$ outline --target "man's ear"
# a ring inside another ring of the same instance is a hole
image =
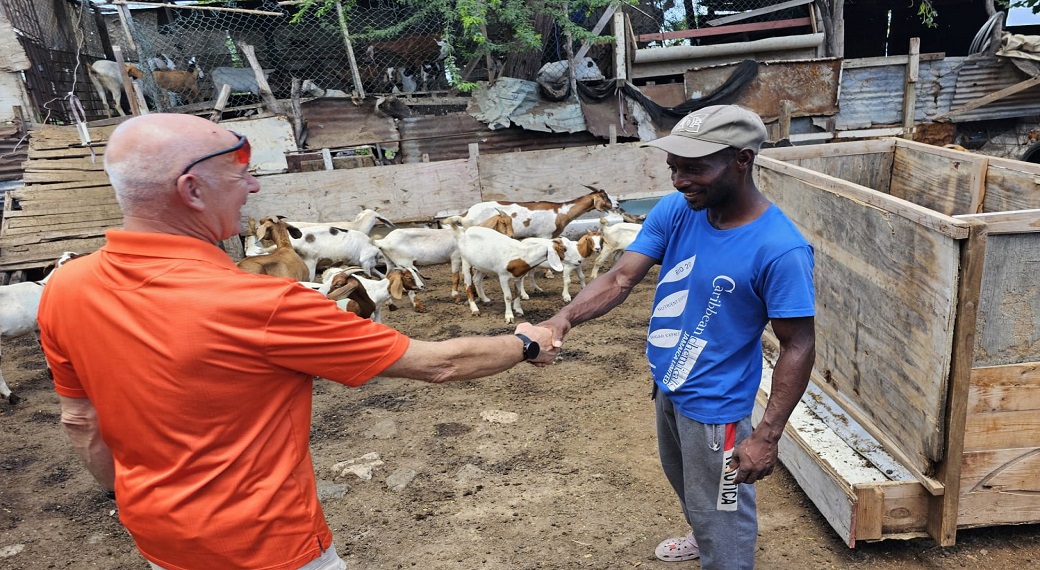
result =
[[[201,184],[202,182],[195,174],[190,173],[182,175],[177,179],[176,186],[178,197],[186,207],[195,210],[200,211],[205,209],[205,204],[202,197],[202,189]]]

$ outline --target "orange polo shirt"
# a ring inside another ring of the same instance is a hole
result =
[[[403,356],[409,338],[388,327],[344,312],[320,294],[290,280],[241,272],[222,250],[201,240],[181,236],[108,230],[107,243],[99,252],[69,262],[48,281],[39,308],[41,339],[59,395],[90,399],[97,409],[102,436],[114,454],[120,519],[145,557],[168,570],[229,569],[296,569],[318,556],[333,541],[318,500],[309,444],[313,376],[321,376],[353,387],[364,383]]]

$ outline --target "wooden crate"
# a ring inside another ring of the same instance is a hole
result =
[[[813,385],[795,417],[808,416],[789,425],[781,446],[782,460],[849,547],[861,540],[930,536],[941,545],[955,544],[957,528],[1040,522],[1040,295],[1040,165],[988,157],[895,139],[767,150],[755,163],[759,187],[793,219],[816,249],[817,357]],[[834,433],[845,446],[829,441]]]

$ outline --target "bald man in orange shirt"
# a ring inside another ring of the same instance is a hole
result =
[[[118,497],[120,519],[153,569],[178,570],[251,568],[325,570],[346,568],[336,551],[318,499],[309,445],[313,377],[321,377],[355,387],[377,375],[440,382],[489,376],[527,360],[543,366],[556,356],[549,330],[522,323],[514,335],[457,338],[439,342],[415,341],[390,328],[339,310],[333,302],[294,281],[242,272],[216,244],[240,232],[241,207],[260,187],[249,171],[249,140],[195,115],[149,114],[122,122],[109,139],[104,163],[124,215],[123,228],[106,231],[106,245],[95,253],[67,264],[49,280],[39,307],[41,340],[61,402],[61,421],[73,445],[103,489]]]

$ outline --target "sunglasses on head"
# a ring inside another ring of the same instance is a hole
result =
[[[226,154],[233,153],[235,162],[240,165],[248,165],[251,155],[251,147],[249,141],[245,136],[235,132],[229,131],[238,138],[238,142],[234,145],[228,148],[208,154],[191,162],[187,166],[182,172],[181,176],[187,174],[193,167],[202,162],[209,159]]]

